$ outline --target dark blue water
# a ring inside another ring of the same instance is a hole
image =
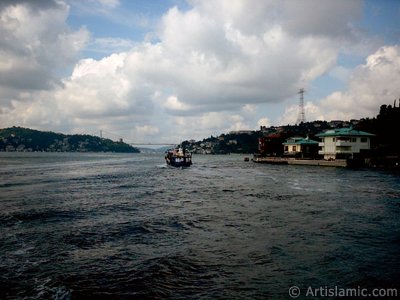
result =
[[[400,176],[388,172],[315,167],[262,165],[246,162],[239,156],[194,156],[194,166],[187,169],[175,169],[164,166],[163,155],[125,154],[98,154],[0,153],[0,298],[57,299],[106,298],[153,299],[287,299],[289,286],[298,285],[303,293],[308,286],[349,287],[399,287],[400,263]]]

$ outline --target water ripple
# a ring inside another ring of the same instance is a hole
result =
[[[400,182],[396,174],[362,170],[357,171],[331,168],[261,165],[244,162],[239,156],[196,156],[194,165],[187,169],[164,168],[162,156],[135,154],[26,154],[2,154],[7,161],[0,173],[3,180],[0,184],[0,295],[0,299],[67,299],[98,298],[179,299],[246,299],[287,298],[289,286],[327,285],[373,287],[379,286],[396,287],[400,269],[398,258],[400,254]]]

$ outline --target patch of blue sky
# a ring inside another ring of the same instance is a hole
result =
[[[317,102],[321,100],[333,92],[345,90],[347,86],[346,82],[337,77],[332,75],[331,73],[327,73],[315,79],[307,90],[307,97],[310,101]]]
[[[383,41],[387,45],[400,44],[400,0],[384,0],[380,1],[370,0],[366,0],[363,7],[364,11],[363,16],[358,25],[370,36],[375,36]],[[350,75],[352,71],[359,66],[366,63],[366,57],[350,51],[339,52],[337,60],[336,67],[325,74],[315,79],[311,84],[308,90],[308,97],[315,102],[337,91],[342,91],[347,89]]]
[[[364,28],[370,33],[378,36],[383,39],[386,44],[399,44],[400,40],[400,0],[383,0],[379,1],[373,0],[366,0],[364,4],[364,9],[363,18],[360,25]]]
[[[364,63],[365,63],[365,57],[361,56],[357,54],[351,53],[339,53],[337,60],[337,64],[346,68],[353,68]]]
[[[139,43],[145,41],[157,42],[156,36],[152,35],[156,30],[162,16],[170,9],[175,6],[182,10],[186,10],[190,8],[188,2],[181,0],[143,0],[121,1],[118,6],[112,7],[104,7],[96,5],[92,2],[76,2],[71,0],[70,5],[71,9],[67,22],[73,29],[77,29],[83,26],[91,33],[91,40],[86,49],[82,52],[83,57],[88,57],[96,59],[100,59],[115,52],[127,51],[131,49],[135,43]]]

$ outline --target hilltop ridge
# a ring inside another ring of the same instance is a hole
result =
[[[140,153],[139,149],[132,146],[121,141],[117,142],[111,140],[85,134],[77,134],[69,135],[47,131],[42,131],[20,127],[12,127],[8,128],[0,129],[0,151],[14,152],[12,151],[25,152],[41,151],[46,152],[108,152],[131,153]]]

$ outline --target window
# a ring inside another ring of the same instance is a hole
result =
[[[367,141],[367,138],[363,137],[362,139],[361,137],[361,142],[363,143],[367,143],[368,139]]]
[[[336,142],[336,138],[333,138],[333,142]]]
[[[287,152],[288,152],[288,146],[284,146],[284,151]]]
[[[293,152],[296,152],[296,146],[293,146],[292,148]]]
[[[357,143],[357,138],[351,138],[351,142],[355,143],[356,141]]]

